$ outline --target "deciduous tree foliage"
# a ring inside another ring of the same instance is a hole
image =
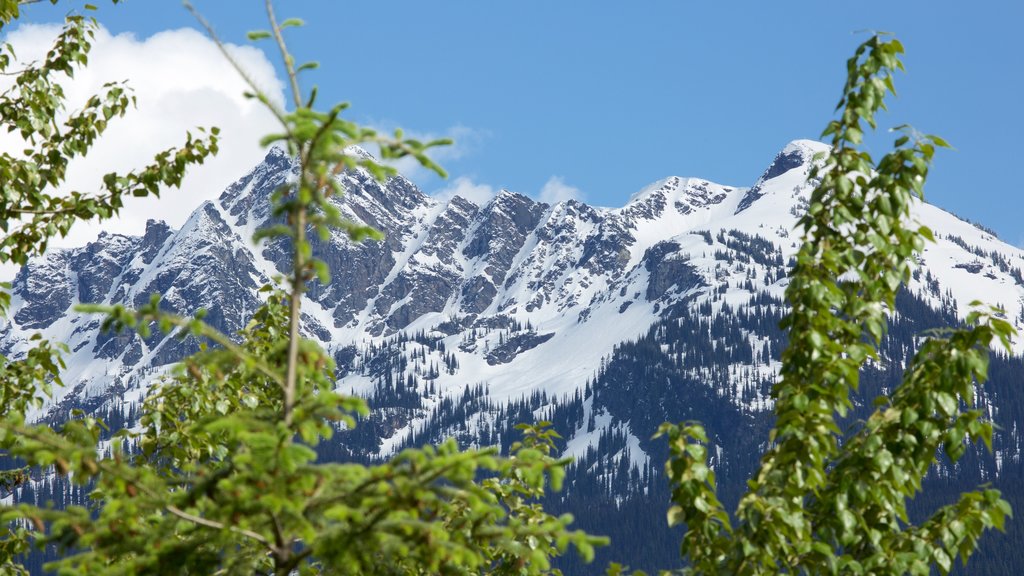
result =
[[[781,378],[773,390],[777,420],[760,466],[731,518],[715,495],[715,477],[707,462],[707,438],[700,424],[662,425],[672,455],[665,468],[673,483],[673,505],[667,514],[670,524],[686,523],[682,551],[697,574],[929,574],[934,567],[947,574],[958,556],[966,562],[985,528],[1001,528],[1011,509],[995,489],[964,493],[957,503],[938,509],[928,521],[913,525],[906,515],[906,501],[920,490],[922,480],[943,450],[954,463],[964,452],[966,442],[991,442],[992,425],[972,403],[986,378],[990,345],[1009,350],[1013,329],[997,310],[976,304],[962,328],[926,336],[906,371],[902,385],[878,400],[875,412],[852,432],[844,433],[836,424],[849,410],[862,365],[880,360],[876,353],[898,290],[910,278],[916,256],[933,232],[914,223],[910,208],[921,196],[935,148],[948,146],[942,139],[901,127],[893,150],[877,161],[859,147],[866,127],[872,128],[887,93],[894,93],[893,73],[902,69],[900,41],[876,35],[860,46],[847,64],[848,78],[838,107],[839,118],[830,123],[822,136],[831,137],[832,151],[813,168],[809,178],[816,182],[807,213],[798,221],[804,237],[785,295],[791,310],[782,323],[791,338],[782,356]]]
[[[282,146],[300,162],[299,178],[275,192],[272,209],[282,224],[259,231],[255,239],[284,238],[292,247],[293,273],[263,288],[267,301],[239,334],[229,338],[201,320],[166,314],[156,297],[141,310],[83,305],[82,310],[105,314],[107,329],[162,330],[203,342],[203,351],[180,364],[172,376],[154,385],[142,408],[141,429],[118,431],[105,450],[98,443],[103,422],[79,413],[57,430],[24,421],[27,407],[40,405],[52,382],[60,385],[60,346],[41,342],[24,360],[4,362],[0,447],[12,456],[90,487],[95,504],[57,510],[25,504],[0,507],[0,520],[9,532],[0,542],[0,561],[7,572],[21,572],[16,557],[31,546],[57,546],[64,557],[49,567],[61,574],[467,574],[551,574],[550,559],[574,545],[586,559],[603,539],[567,529],[570,516],[553,517],[534,502],[548,487],[559,488],[567,461],[551,456],[556,435],[543,427],[525,427],[509,458],[499,457],[496,449],[460,450],[454,442],[403,452],[381,466],[317,462],[314,446],[367,410],[363,400],[336,393],[332,358],[299,332],[302,293],[313,278],[329,282],[327,266],[312,257],[307,234],[327,235],[340,227],[355,241],[380,236],[375,230],[344,220],[330,198],[343,192],[336,177],[346,170],[364,169],[380,180],[395,174],[393,168],[351,151],[353,145],[375,143],[385,160],[410,156],[443,175],[425,151],[448,141],[421,142],[396,134],[387,137],[342,118],[345,103],[323,112],[316,109],[316,91],[301,93],[298,75],[315,64],[296,64],[283,39],[287,29],[302,25],[297,19],[278,20],[268,0],[269,31],[250,33],[251,40],[272,39],[281,54],[292,93],[291,109],[279,108],[253,84],[250,95],[268,107],[279,120],[281,132],[263,140]],[[112,85],[57,127],[64,96],[54,78],[85,64],[94,21],[73,15],[44,63],[18,72],[16,87],[0,100],[3,122],[36,148],[22,158],[0,157],[5,201],[0,209],[5,236],[0,259],[20,263],[45,249],[46,239],[66,232],[77,219],[115,216],[124,194],[157,194],[161,185],[178,185],[187,166],[216,151],[216,132],[207,140],[188,139],[183,148],[158,155],[153,165],[133,174],[107,176],[100,194],[63,196],[47,191],[61,183],[67,161],[84,153],[110,120],[126,111],[132,102],[125,85]],[[5,475],[5,490],[26,479],[23,469]],[[17,15],[17,3],[2,3],[4,22]],[[11,63],[9,46],[0,67]]]
[[[299,77],[316,64],[297,65],[283,38],[300,20],[278,20],[268,0],[269,29],[249,36],[276,44],[287,72],[292,101],[281,109],[253,85],[251,94],[278,117],[281,131],[263,142],[282,146],[300,162],[299,178],[276,191],[273,211],[281,224],[260,231],[255,239],[282,238],[293,247],[292,273],[263,288],[267,301],[240,333],[227,337],[201,320],[167,314],[156,299],[140,310],[90,306],[113,330],[164,331],[203,342],[203,350],[152,387],[138,428],[118,431],[102,451],[98,442],[104,423],[79,413],[58,430],[26,422],[25,413],[60,384],[61,344],[41,341],[21,359],[4,359],[0,373],[0,448],[31,466],[67,476],[92,490],[94,505],[56,510],[24,504],[0,507],[0,571],[19,574],[18,558],[33,546],[57,546],[65,556],[50,567],[62,574],[470,574],[542,574],[551,572],[550,559],[573,546],[586,558],[602,540],[568,528],[571,518],[552,516],[535,503],[548,487],[559,489],[566,461],[553,458],[555,435],[543,427],[527,427],[507,459],[490,449],[461,451],[453,442],[403,452],[381,466],[317,462],[313,447],[366,411],[364,401],[335,392],[333,360],[298,331],[303,292],[311,280],[329,281],[329,270],[312,256],[308,236],[342,228],[355,242],[379,236],[375,230],[344,220],[329,198],[343,192],[336,177],[345,170],[365,170],[382,180],[395,170],[365,156],[348,153],[352,145],[376,144],[385,160],[410,156],[443,175],[425,153],[445,141],[423,142],[379,133],[342,118],[346,105],[316,109],[316,91],[302,92]],[[1007,346],[1013,330],[991,309],[971,313],[964,328],[926,338],[899,386],[855,432],[845,435],[837,428],[864,362],[875,361],[887,314],[931,231],[913,224],[910,212],[940,138],[907,131],[878,163],[859,148],[865,123],[873,128],[903,49],[897,41],[874,37],[852,57],[838,119],[827,127],[834,149],[811,174],[818,184],[800,226],[805,236],[787,291],[790,344],[774,394],[778,419],[759,471],[732,517],[718,503],[703,430],[696,424],[662,426],[673,454],[666,468],[674,483],[668,522],[688,525],[682,548],[695,574],[813,573],[927,574],[933,565],[946,573],[957,556],[967,558],[985,528],[1002,525],[1009,508],[994,489],[970,493],[919,525],[909,523],[904,509],[941,448],[955,461],[967,441],[989,441],[993,427],[971,404],[993,342]],[[216,130],[158,155],[150,166],[124,175],[108,174],[98,192],[57,194],[69,160],[85,154],[109,123],[131,108],[130,88],[114,83],[73,113],[66,113],[59,78],[86,64],[94,21],[72,15],[44,61],[15,71],[9,46],[0,55],[0,73],[16,74],[15,86],[0,96],[1,122],[27,142],[24,156],[0,155],[0,260],[22,264],[81,219],[116,216],[125,195],[148,195],[179,184],[186,168],[217,151]],[[4,495],[28,478],[23,468],[0,475]],[[0,0],[0,23],[18,16],[19,1]],[[1,292],[0,313],[9,305],[9,294]]]

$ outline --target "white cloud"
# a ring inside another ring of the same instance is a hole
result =
[[[478,205],[482,206],[488,202],[497,194],[497,190],[488,185],[475,183],[470,178],[464,177],[459,177],[450,182],[449,186],[433,194],[435,198],[445,201],[449,200],[455,196],[460,196]]]
[[[221,129],[220,153],[203,165],[190,169],[181,189],[164,190],[161,198],[127,198],[119,219],[101,223],[79,223],[66,238],[54,244],[73,247],[94,239],[100,230],[129,234],[142,234],[147,218],[162,219],[177,228],[203,200],[216,198],[225,187],[257,164],[266,152],[258,147],[258,139],[275,128],[275,120],[259,103],[242,97],[247,87],[210,39],[191,29],[165,31],[141,40],[130,34],[112,35],[102,28],[97,31],[88,67],[77,71],[73,80],[65,83],[68,111],[78,110],[90,95],[100,92],[105,82],[127,80],[137,98],[137,109],[130,110],[123,118],[115,119],[85,159],[71,163],[66,190],[96,191],[104,173],[140,168],[151,162],[154,153],[184,143],[186,131],[215,125]],[[268,95],[279,102],[283,100],[283,87],[266,55],[254,47],[228,45],[228,49]],[[41,59],[60,30],[58,25],[22,25],[6,37],[22,62]],[[16,155],[22,147],[16,136],[0,133],[0,149]],[[10,84],[12,77],[0,77],[0,90]]]
[[[567,184],[561,176],[552,176],[543,186],[540,192],[538,200],[550,204],[554,204],[562,201],[573,200],[582,201],[583,195],[579,189]]]

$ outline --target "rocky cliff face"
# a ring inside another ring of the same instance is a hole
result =
[[[490,399],[501,402],[538,392],[559,396],[581,389],[619,345],[643,334],[656,323],[698,310],[716,314],[740,314],[768,298],[779,299],[785,286],[785,264],[798,243],[791,229],[809,194],[806,174],[822,144],[800,140],[784,148],[750,189],[723,186],[700,179],[671,177],[647,187],[618,209],[597,208],[572,200],[551,206],[505,190],[481,206],[458,196],[444,202],[426,195],[401,176],[381,185],[359,171],[342,175],[348,193],[336,202],[346,216],[384,231],[385,241],[353,244],[339,234],[314,244],[314,253],[329,265],[332,281],[310,287],[305,305],[304,328],[339,359],[339,388],[369,395],[386,379],[411,381],[428,404],[463,393],[465,386],[483,384]],[[252,246],[251,233],[269,223],[272,192],[295,175],[296,165],[276,148],[252,171],[227,188],[217,201],[202,204],[179,231],[152,220],[141,238],[106,234],[83,248],[54,251],[30,263],[16,276],[11,320],[0,331],[0,349],[16,356],[33,333],[69,343],[67,386],[46,410],[88,399],[89,406],[132,404],[142,398],[153,376],[192,350],[189,344],[159,335],[144,340],[132,334],[101,334],[99,319],[74,312],[77,302],[120,303],[136,307],[157,292],[168,309],[187,314],[204,307],[211,322],[228,333],[240,328],[260,303],[257,288],[288,269],[288,244],[279,241]],[[965,315],[967,302],[977,297],[1005,305],[1009,319],[1024,327],[1024,253],[933,206],[921,205],[917,216],[941,236],[938,244],[928,248],[909,291],[931,308]],[[417,358],[374,372],[374,358],[412,334],[440,343]],[[777,367],[766,357],[760,365],[737,363],[726,370],[752,370],[770,381]],[[767,345],[767,336],[751,329],[738,336],[748,342],[722,342],[724,347]],[[765,397],[737,392],[731,400],[738,406],[764,406]],[[399,426],[391,434],[406,434],[412,429]]]
[[[678,538],[649,520],[663,515],[669,489],[658,471],[666,449],[649,439],[661,421],[704,421],[715,446],[713,459],[723,500],[737,499],[771,425],[771,390],[786,337],[780,330],[787,264],[800,242],[792,226],[807,205],[809,168],[824,146],[800,140],[785,147],[750,188],[736,188],[693,178],[668,177],[636,193],[621,209],[596,208],[573,200],[549,205],[506,190],[482,205],[457,196],[445,202],[426,195],[401,176],[380,185],[361,172],[342,175],[348,193],[335,201],[345,216],[385,232],[385,241],[353,244],[341,233],[314,243],[313,251],[330,266],[332,282],[311,285],[304,302],[303,326],[338,362],[338,389],[366,396],[374,411],[355,428],[318,447],[325,459],[379,458],[405,447],[455,437],[464,445],[509,445],[516,437],[515,423],[538,419],[551,420],[577,462],[569,469],[568,492],[545,505],[574,513],[583,529],[612,536],[621,547],[606,557],[644,569],[677,563]],[[52,251],[23,268],[14,281],[10,319],[0,329],[0,352],[17,357],[36,333],[69,345],[64,383],[55,400],[31,417],[58,421],[76,407],[129,426],[152,381],[195,348],[194,344],[156,333],[149,338],[100,332],[101,319],[75,312],[76,302],[140,305],[159,293],[166,308],[186,315],[205,308],[208,320],[228,334],[240,328],[260,304],[258,288],[289,269],[287,242],[250,243],[254,231],[271,223],[271,194],[295,175],[296,164],[276,149],[213,202],[201,204],[179,231],[152,220],[141,238],[106,234],[84,247]],[[1001,304],[1018,329],[1024,328],[1024,252],[933,206],[921,204],[914,214],[939,237],[920,256],[920,267],[900,297],[880,362],[865,369],[851,422],[863,417],[872,397],[895,386],[920,330],[957,324],[975,299]],[[1016,357],[992,359],[992,377],[977,402],[999,425],[992,454],[972,450],[955,467],[939,466],[931,478],[950,492],[993,481],[1014,502],[1024,503],[1021,486],[1024,418],[1024,344],[1017,342]],[[47,476],[37,486],[59,493],[63,480]],[[1024,541],[1024,534],[1009,535],[1015,547]]]

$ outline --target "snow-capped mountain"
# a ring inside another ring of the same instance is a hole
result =
[[[549,205],[506,190],[482,205],[457,196],[445,201],[430,197],[400,176],[380,185],[362,171],[342,175],[348,193],[335,201],[346,216],[385,232],[385,241],[353,244],[341,233],[314,243],[314,254],[330,266],[331,283],[311,285],[304,304],[304,330],[336,357],[339,389],[367,396],[375,413],[336,445],[321,448],[327,458],[374,457],[453,434],[466,444],[509,444],[517,422],[537,418],[552,419],[576,460],[565,505],[585,521],[593,506],[572,499],[612,495],[612,508],[644,507],[654,493],[664,449],[648,439],[662,420],[705,420],[713,437],[720,476],[742,480],[754,464],[770,420],[770,391],[786,336],[778,330],[788,262],[800,243],[794,225],[809,199],[808,171],[824,144],[801,140],[786,145],[751,188],[725,186],[697,178],[667,177],[638,192],[621,208],[598,208],[572,200]],[[30,262],[15,278],[10,318],[0,330],[0,352],[17,357],[34,333],[69,345],[63,390],[34,417],[58,420],[72,407],[129,420],[153,380],[195,345],[167,336],[101,333],[101,319],[74,311],[77,302],[141,305],[157,292],[168,309],[187,314],[204,307],[209,322],[229,333],[241,327],[261,302],[257,288],[289,270],[287,245],[281,241],[254,246],[249,239],[270,220],[270,195],[298,169],[280,150],[272,149],[257,167],[226,189],[217,200],[201,204],[178,231],[151,220],[143,237],[106,235],[82,248],[54,250]],[[1001,305],[1012,323],[1024,331],[1024,251],[999,240],[994,234],[933,206],[920,203],[914,217],[935,231],[938,240],[921,253],[919,269],[899,299],[881,363],[864,371],[866,395],[893,387],[921,329],[953,324],[965,317],[973,299]],[[1024,474],[1017,420],[1024,419],[1024,393],[1013,389],[1024,377],[1024,341],[1017,340],[1014,358],[995,358],[992,381],[980,401],[1001,427],[994,455],[977,453],[938,475],[951,478],[969,467],[968,481]],[[659,539],[645,536],[644,546],[655,547]]]
[[[331,267],[332,283],[312,286],[304,308],[307,332],[336,354],[345,373],[339,387],[368,394],[379,374],[362,358],[400,333],[434,335],[445,346],[447,360],[435,350],[420,363],[457,366],[431,378],[438,395],[482,382],[497,401],[541,391],[558,396],[579,389],[618,344],[638,336],[680,306],[741,309],[762,294],[780,298],[785,285],[785,264],[799,244],[792,227],[810,192],[807,175],[812,155],[825,147],[809,140],[788,144],[751,188],[736,188],[694,178],[667,177],[634,194],[621,209],[596,208],[571,200],[551,206],[505,190],[482,206],[457,196],[445,202],[429,197],[401,176],[380,185],[361,172],[344,175],[349,192],[338,203],[348,218],[370,224],[387,234],[383,242],[350,243],[341,233],[315,246],[315,254]],[[152,220],[141,238],[106,234],[83,248],[55,250],[27,265],[15,279],[11,319],[0,336],[3,350],[16,355],[34,332],[69,344],[72,351],[59,401],[131,402],[143,397],[151,374],[190,351],[174,338],[101,334],[98,319],[73,311],[78,302],[140,304],[159,292],[168,308],[185,313],[205,307],[210,322],[229,332],[240,327],[260,302],[255,289],[287,269],[287,246],[277,243],[255,247],[249,242],[253,232],[269,220],[269,196],[297,167],[275,148],[259,166],[225,190],[217,201],[203,203],[179,231]],[[1024,252],[928,203],[919,205],[915,214],[940,237],[921,254],[922,268],[908,288],[934,308],[951,307],[963,318],[972,299],[1001,304],[1018,327],[1024,327]],[[775,367],[767,363],[758,369],[768,378]]]

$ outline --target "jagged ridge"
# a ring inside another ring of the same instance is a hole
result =
[[[808,195],[807,171],[824,144],[798,140],[784,148],[750,189],[725,186],[694,178],[668,177],[633,195],[625,206],[615,209],[595,208],[573,200],[550,205],[504,190],[483,206],[457,196],[445,202],[429,197],[401,176],[380,185],[361,170],[342,175],[348,193],[336,202],[346,216],[384,231],[385,241],[353,244],[339,234],[314,245],[314,253],[329,265],[334,279],[327,285],[313,284],[306,297],[304,325],[309,336],[319,339],[339,360],[339,388],[370,396],[385,380],[378,358],[404,334],[424,334],[440,343],[416,361],[388,368],[387,379],[408,381],[422,398],[419,423],[442,398],[460,395],[467,385],[485,384],[490,398],[500,402],[542,391],[557,397],[582,388],[618,344],[643,334],[656,322],[707,306],[711,314],[740,312],[762,297],[780,298],[785,284],[785,265],[799,242],[790,230]],[[54,251],[24,267],[15,280],[11,320],[0,334],[0,348],[16,356],[33,332],[71,344],[66,387],[43,413],[70,404],[106,405],[139,402],[154,374],[193,350],[190,344],[167,338],[100,334],[98,321],[72,311],[75,302],[140,304],[156,291],[168,308],[185,314],[204,307],[213,323],[229,333],[240,327],[259,304],[256,288],[288,269],[285,241],[253,247],[248,240],[256,229],[269,223],[271,193],[295,174],[295,163],[276,148],[259,165],[225,190],[217,201],[203,203],[179,231],[151,220],[143,237],[104,235],[83,248]],[[951,308],[963,317],[967,302],[977,298],[1002,304],[1019,327],[1024,325],[1024,252],[932,206],[920,205],[916,215],[940,235],[939,243],[927,249],[909,290],[935,309]],[[732,401],[742,408],[766,407],[764,395],[736,394]],[[732,366],[771,381],[778,364]],[[412,429],[412,417],[382,445],[397,445]],[[748,333],[750,346],[768,345],[765,334]]]

